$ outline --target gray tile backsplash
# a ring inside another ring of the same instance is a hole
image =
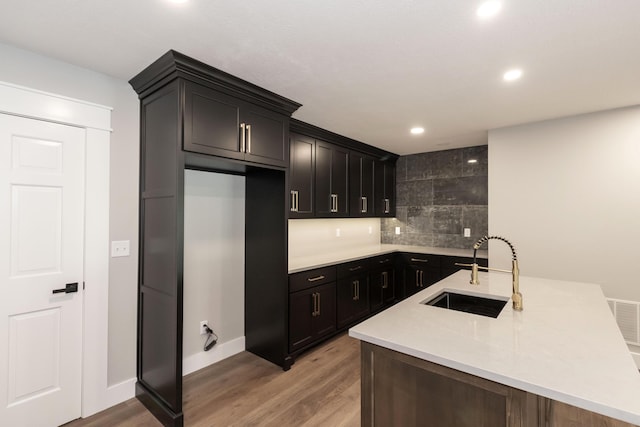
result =
[[[488,170],[487,163],[488,155],[487,146],[472,147],[402,156],[398,159],[396,170],[396,218],[381,219],[381,243],[420,245],[436,247],[459,248],[468,249],[479,238],[487,234],[488,228]],[[463,234],[463,228],[471,228],[471,237],[465,238]],[[395,235],[395,227],[400,227],[401,235]],[[476,163],[468,163],[472,159],[476,159]]]

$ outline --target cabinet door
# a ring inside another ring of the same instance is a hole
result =
[[[339,328],[349,325],[366,316],[369,312],[369,292],[368,275],[366,272],[361,274],[352,276],[339,280],[337,286],[337,323]]]
[[[348,173],[349,159],[349,154],[348,150],[338,147],[334,147],[332,155],[331,187],[332,193],[336,195],[336,216],[344,217],[349,214],[349,204],[348,193],[349,177]]]
[[[311,344],[318,339],[330,334],[336,330],[336,287],[335,282],[333,282],[289,294],[289,351],[293,352]]]
[[[289,218],[304,218],[313,216],[314,174],[314,155],[315,141],[311,138],[292,133],[290,136],[290,167],[289,171],[290,201],[290,205]]]
[[[348,215],[348,163],[349,155],[348,151],[337,146],[318,140],[316,144],[315,172],[316,214],[317,217],[343,217]]]
[[[314,339],[318,339],[330,334],[336,330],[336,283],[330,283],[314,288],[317,295],[317,312],[314,319],[313,330]]]
[[[314,308],[314,288],[313,288],[289,294],[289,350],[293,352],[311,343],[313,340],[314,330],[313,332]]]
[[[213,90],[190,82],[185,82],[184,125],[184,150],[236,159],[244,159],[244,154],[241,150],[240,143],[240,110],[241,102],[235,98]]]
[[[244,137],[245,141],[244,148],[246,155],[244,160],[276,166],[287,167],[289,162],[288,128],[289,124],[289,119],[285,116],[275,112],[267,110],[245,102],[242,107],[241,114],[241,126],[244,122],[246,135]]]
[[[361,153],[352,151],[349,155],[349,173],[350,217],[369,217],[374,216],[374,158]]]
[[[409,253],[402,255],[402,261],[404,273],[404,293],[403,297],[407,297],[432,285],[441,279],[441,256],[429,254]]]
[[[395,162],[391,161],[376,161],[374,165],[374,177],[375,175],[374,186],[375,194],[374,199],[375,215],[379,217],[391,217],[395,216]]]

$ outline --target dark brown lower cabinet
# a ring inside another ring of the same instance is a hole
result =
[[[289,297],[289,351],[295,352],[336,331],[336,284],[333,282],[300,291],[291,293]]]
[[[361,273],[337,280],[337,326],[340,328],[350,325],[365,317],[369,314],[369,278],[367,270]]]
[[[370,308],[371,312],[379,311],[381,309],[393,303],[395,299],[395,269],[392,267],[384,269],[378,269],[371,271],[370,276],[369,294]]]
[[[536,427],[540,426],[555,427],[578,426],[629,427],[633,425],[624,422],[488,380],[362,341],[361,352],[361,423],[362,427],[375,426],[404,426],[509,427]]]
[[[402,255],[402,265],[404,265],[404,293],[403,297],[408,297],[424,289],[441,280],[441,275],[440,266],[441,260],[439,256],[427,254],[407,253]]]

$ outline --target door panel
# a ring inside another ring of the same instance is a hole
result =
[[[80,416],[81,402],[82,310],[84,200],[84,152],[85,130],[73,127],[0,114],[0,232],[2,236],[0,250],[0,332],[0,402],[0,420],[3,425],[60,425]],[[52,293],[70,283],[78,283],[78,293]]]

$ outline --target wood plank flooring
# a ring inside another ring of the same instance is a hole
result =
[[[280,368],[248,352],[243,352],[187,376],[183,379],[183,408],[186,426],[192,427],[235,426],[302,426],[306,427],[319,426],[345,427],[360,426],[360,342],[350,337],[345,333],[300,356],[290,370],[284,373]],[[128,427],[132,426],[153,427],[162,425],[135,399],[131,399],[91,417],[74,421],[64,427]]]

